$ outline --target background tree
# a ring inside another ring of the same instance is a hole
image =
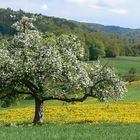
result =
[[[137,68],[131,67],[128,72],[129,73],[125,75],[125,80],[131,83],[132,81],[136,81],[137,80],[136,69]]]
[[[106,48],[106,57],[114,57],[118,56],[119,52],[117,51],[119,51],[117,47],[115,46],[110,46]]]
[[[18,95],[24,95],[22,94],[31,95],[35,100],[35,111],[34,122],[35,124],[43,122],[43,104],[45,100],[59,100],[68,102],[79,101],[84,101],[89,96],[97,98],[103,100],[111,97],[115,99],[121,98],[126,90],[125,83],[119,80],[114,71],[108,68],[104,67],[99,64],[91,66],[91,65],[84,62],[80,61],[84,54],[84,50],[78,38],[74,35],[62,35],[58,36],[49,33],[44,35],[36,30],[32,23],[34,20],[34,18],[23,17],[20,21],[15,23],[13,27],[16,27],[17,33],[14,37],[11,42],[4,43],[0,49],[0,87],[1,91],[3,91],[9,87],[11,92],[4,92],[0,92],[1,100],[9,96]]]
[[[96,38],[95,34],[91,33],[85,33],[84,37],[85,35],[85,40],[83,39],[81,39],[85,42],[86,56],[88,56],[88,59],[91,60],[97,60],[99,56],[100,57],[105,56],[105,48],[104,43],[100,40]],[[87,51],[88,49],[88,53]]]
[[[96,60],[100,57],[106,56],[105,55],[105,50],[104,52],[105,47],[104,49],[104,45],[101,41],[97,40],[95,40],[92,42],[92,46],[89,47],[89,60]]]

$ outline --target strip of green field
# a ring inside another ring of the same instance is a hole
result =
[[[127,56],[118,56],[117,58],[130,60],[139,60],[140,62],[140,57]]]
[[[102,125],[92,125],[80,124],[75,125],[77,124],[73,125],[48,125],[44,126],[28,127],[20,127],[22,126],[16,127],[1,127],[0,130],[0,140],[139,140],[140,136],[140,125],[138,124],[130,124],[122,125],[117,124],[109,125],[106,124]]]
[[[132,57],[127,57],[127,59],[129,60],[117,60],[117,58],[115,59],[101,59],[101,63],[103,64],[107,64],[115,69],[116,72],[123,75],[129,74],[128,73],[131,68],[135,68],[136,70],[136,74],[139,80],[140,78],[140,62],[131,61],[127,61],[130,60],[131,60]],[[138,58],[134,58],[138,60],[139,60],[139,56]]]
[[[138,84],[134,85],[129,85],[128,87],[128,91],[125,96],[123,100],[123,102],[135,102],[140,101],[140,85]]]
[[[129,73],[127,72],[131,69],[130,68],[134,67],[132,68],[135,68],[137,73],[140,73],[140,63],[136,62],[132,62],[122,61],[114,61],[109,59],[105,59],[101,61],[102,64],[106,64],[106,63],[111,66],[115,68],[116,70],[117,71],[123,73]]]

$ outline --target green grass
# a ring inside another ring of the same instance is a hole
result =
[[[140,101],[140,85],[136,84],[137,85],[129,85],[128,88],[128,92],[125,97],[124,96],[123,102],[133,102],[137,101],[135,102]]]
[[[118,70],[118,73],[125,74],[127,74],[130,69],[131,67],[132,69],[132,67],[136,69],[137,74],[140,75],[140,63],[139,65],[140,62],[133,62],[122,60],[124,61],[114,61],[110,59],[102,59],[101,62],[103,64],[109,63],[107,64],[115,68],[117,72]]]
[[[134,68],[136,69],[136,73],[137,79],[140,79],[140,62],[136,62],[135,63],[135,59],[136,61],[138,60],[140,61],[140,57],[135,57],[123,56],[119,56],[116,58],[104,58],[100,59],[101,63],[101,64],[105,65],[106,64],[109,66],[113,67],[117,73],[123,75],[127,75],[130,69],[130,68]],[[92,63],[92,61],[89,61],[89,63]],[[118,60],[118,59],[122,59],[123,60]]]
[[[101,59],[101,64],[107,64],[115,69],[116,72],[121,75],[124,76],[128,75],[128,73],[130,69],[131,68],[135,68],[136,70],[136,79],[139,80],[140,80],[140,62],[135,62],[135,60],[140,60],[140,57],[132,57],[120,56],[116,58],[123,59],[125,60],[117,60],[117,61],[113,59],[109,58]],[[133,61],[128,61],[131,60]]]
[[[139,140],[140,136],[140,125],[138,124],[128,124],[122,125],[117,124],[107,125],[108,124],[100,125],[88,125],[84,124],[66,125],[51,125],[47,124],[49,125],[32,127],[27,126],[23,127],[19,126],[20,127],[1,127],[0,130],[0,140]]]
[[[140,57],[127,56],[118,56],[117,58],[130,60],[140,60]]]
[[[4,110],[7,109],[21,108],[22,108],[30,106],[34,106],[35,104],[33,99],[29,100],[24,100],[20,102],[16,103],[16,104],[9,107],[5,108],[0,107],[0,109]],[[45,105],[52,106],[60,106],[67,103],[64,102],[55,100],[56,101],[45,101]]]

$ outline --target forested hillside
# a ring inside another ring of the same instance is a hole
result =
[[[25,13],[25,12],[21,10],[17,11],[14,11],[8,8],[9,9],[0,9],[0,38],[3,39],[9,39],[17,32],[11,27],[14,22],[19,20],[23,16],[25,15],[29,17],[33,16],[33,15],[37,17],[38,20],[37,20],[35,24],[38,29],[42,32],[52,32],[56,34],[56,35],[72,33],[77,35],[83,43],[85,47],[86,52],[85,59],[88,60],[93,60],[98,58],[99,57],[105,57],[103,56],[110,57],[114,57],[118,55],[124,55],[128,56],[128,55],[132,56],[136,56],[140,55],[140,40],[139,42],[140,34],[140,30],[135,30],[127,28],[123,28],[114,26],[105,26],[97,24],[83,23],[78,22],[59,18],[44,16],[40,14]]]
[[[140,38],[140,29],[138,29],[124,28],[117,26],[105,26],[100,24],[90,23],[83,23],[88,29],[90,31],[97,30],[99,32],[116,33],[115,34],[121,37],[127,38],[129,42],[129,43],[133,43],[138,41]]]

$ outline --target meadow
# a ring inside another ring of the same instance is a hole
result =
[[[117,124],[105,125],[107,124],[99,125],[91,125],[83,124],[63,125],[50,125],[49,124],[45,125],[40,127],[40,126],[31,127],[33,126],[17,127],[1,127],[0,130],[0,139],[3,140],[139,140],[140,136],[140,124],[127,124],[125,125],[121,124]]]
[[[101,59],[101,63],[103,64],[107,64],[113,67],[114,69],[115,67],[116,72],[122,75],[128,74],[128,72],[130,69],[131,68],[135,68],[136,70],[136,74],[139,80],[140,78],[140,64],[139,66],[140,61],[140,57],[132,57],[120,56],[116,57],[118,58],[113,58]]]
[[[140,139],[140,131],[139,133],[140,125],[140,81],[136,82],[133,82],[127,85],[128,89],[128,92],[125,97],[121,101],[117,102],[110,100],[110,103],[102,103],[95,99],[89,98],[85,101],[83,103],[69,104],[59,101],[49,101],[45,102],[45,108],[44,117],[45,123],[41,126],[33,126],[32,122],[34,110],[34,100],[25,100],[20,103],[16,106],[13,106],[5,109],[0,107],[0,125],[1,123],[0,132],[0,139],[7,140],[20,140],[24,139],[29,140],[35,140],[39,139],[42,140],[46,139],[53,140],[79,140],[79,139],[83,140],[87,139],[88,140],[94,140],[92,139],[103,140],[136,140]],[[126,73],[132,67],[136,67],[138,76],[140,73],[140,68],[139,63],[134,60],[140,60],[140,57],[136,58],[132,57],[118,57],[117,60],[113,60],[109,59],[103,60],[102,63],[106,63],[107,62],[111,65],[117,70],[122,73]],[[135,61],[127,61],[130,59]]]

